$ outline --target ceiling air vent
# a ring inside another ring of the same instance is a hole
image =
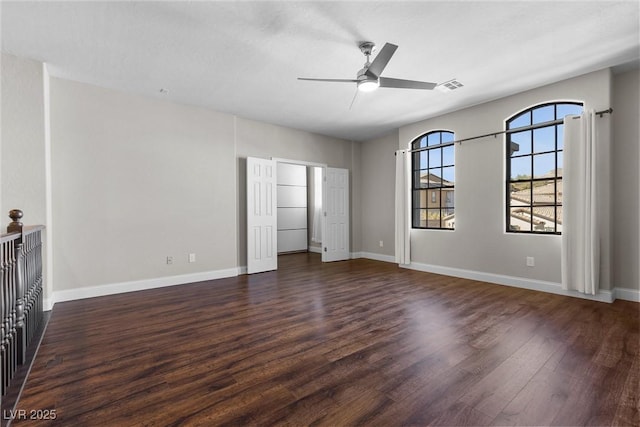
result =
[[[443,92],[447,92],[452,91],[464,86],[462,83],[455,79],[454,79],[447,81],[436,86],[436,90],[437,89]]]

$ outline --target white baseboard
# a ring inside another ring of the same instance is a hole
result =
[[[364,258],[369,259],[386,262],[393,263],[395,263],[395,256],[391,255],[387,255],[368,252],[358,252],[358,258]],[[351,257],[354,258],[356,257]]]
[[[427,272],[521,288],[605,302],[613,302],[616,298],[640,303],[640,290],[616,287],[613,291],[602,290],[595,296],[582,294],[575,291],[567,291],[562,289],[560,283],[542,281],[510,276],[412,262],[407,265],[400,265],[400,267]],[[237,276],[248,273],[246,265],[234,268],[141,280],[101,285],[92,287],[53,291],[53,298],[47,298],[43,301],[45,310],[51,310],[56,302],[60,302],[163,287],[199,282]],[[395,256],[364,252],[352,252],[351,259],[364,258],[386,262],[395,263]]]
[[[54,291],[52,300],[45,301],[45,306],[52,306],[57,302],[69,301],[88,298],[129,292],[171,286],[224,278],[237,276],[240,272],[240,268],[230,268],[228,269],[218,270],[148,279],[116,283],[83,288],[78,288]]]
[[[636,302],[640,302],[640,290],[634,289],[615,287],[615,298],[630,301]]]
[[[319,246],[308,246],[308,252],[317,253],[322,253],[322,248]]]
[[[600,290],[598,294],[594,295],[583,294],[576,291],[563,290],[560,283],[550,282],[483,272],[440,266],[412,262],[409,264],[400,266],[406,268],[421,271],[480,281],[550,293],[567,296],[610,303],[614,301],[616,296],[614,292],[607,290]]]

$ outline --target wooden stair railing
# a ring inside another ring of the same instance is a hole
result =
[[[5,395],[18,368],[28,360],[27,348],[41,326],[44,317],[43,306],[42,245],[42,231],[45,226],[24,226],[20,220],[24,214],[19,210],[12,210],[9,214],[12,220],[7,229],[7,234],[0,235],[0,304],[1,322],[0,333],[0,380],[1,396]]]

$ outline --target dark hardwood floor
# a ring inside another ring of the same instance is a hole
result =
[[[362,259],[321,265],[317,254],[298,254],[281,257],[279,271],[56,304],[40,349],[18,405],[18,414],[12,425],[121,426],[214,425],[355,425],[378,426],[413,425],[639,425],[639,304],[623,301],[607,304],[402,269],[393,264]],[[55,420],[22,420],[47,416],[55,415]]]

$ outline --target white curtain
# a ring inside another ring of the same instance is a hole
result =
[[[563,199],[562,230],[562,287],[566,290],[573,290],[594,295],[598,292],[600,259],[599,255],[598,204],[598,196],[596,189],[598,183],[597,168],[597,146],[594,110],[584,112],[581,116],[567,116],[564,121]]]
[[[395,258],[397,263],[402,264],[408,264],[411,262],[410,257],[410,228],[411,224],[410,205],[411,196],[410,163],[411,153],[407,150],[400,150],[396,152],[395,203]]]
[[[322,230],[321,226],[322,212],[322,168],[318,167],[313,167],[312,183],[311,188],[311,196],[313,201],[312,212],[312,242],[321,243],[322,241]]]

